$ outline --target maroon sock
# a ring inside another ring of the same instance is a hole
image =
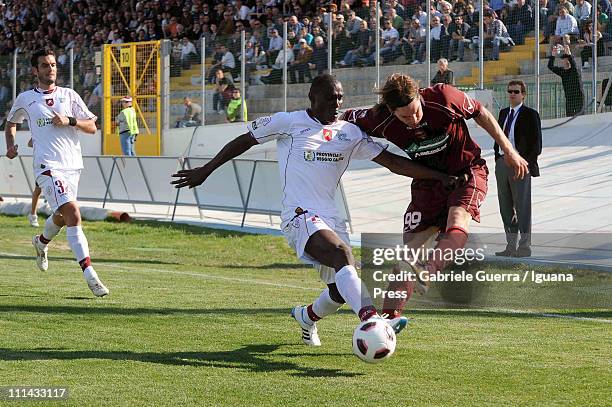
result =
[[[79,264],[84,272],[87,267],[91,266],[91,262],[90,257],[87,257],[79,261]]]
[[[43,235],[44,234],[40,234],[39,236],[39,240],[41,243],[46,245],[47,244],[51,241],[50,239],[46,239]]]
[[[307,313],[309,318],[314,322],[315,322],[321,319],[313,310],[313,304],[311,304],[307,306]]]
[[[361,308],[358,313],[358,315],[361,321],[365,321],[377,314],[376,308],[374,306],[370,305],[371,306],[366,306]]]
[[[400,292],[405,295],[405,298],[393,298],[385,297],[383,304],[382,313],[387,315],[387,319],[392,319],[400,316],[407,302],[412,295],[413,291],[413,283],[409,281],[391,281],[387,288],[387,292]],[[399,275],[400,271],[396,266],[393,271],[395,275]]]
[[[452,249],[453,255],[456,250],[464,247],[468,239],[468,234],[466,230],[458,226],[451,226],[446,232],[439,241],[435,248],[435,254],[433,258],[429,259],[426,265],[427,270],[431,273],[441,271],[449,264],[453,262],[454,258],[449,258],[443,255]],[[436,254],[442,252],[442,257]]]

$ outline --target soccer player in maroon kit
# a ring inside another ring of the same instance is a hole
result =
[[[500,146],[503,151],[503,158],[515,172],[515,177],[521,179],[528,173],[528,164],[515,150],[491,113],[477,101],[450,85],[438,84],[428,88],[419,89],[416,81],[404,74],[392,74],[379,91],[381,102],[369,109],[352,109],[345,112],[343,119],[354,123],[371,136],[385,138],[404,150],[410,158],[432,169],[465,179],[462,186],[450,191],[437,181],[414,179],[411,186],[412,200],[404,216],[403,243],[412,248],[424,247],[433,237],[438,237],[435,254],[463,248],[467,242],[470,219],[480,222],[480,207],[486,195],[488,170],[480,148],[470,136],[466,123],[467,119],[474,119]],[[411,267],[416,273],[416,283],[396,282],[390,284],[389,290],[406,292],[406,299],[385,299],[382,312],[393,318],[399,316],[413,291],[423,294],[430,288],[426,275],[440,271],[452,261],[446,256],[435,256],[424,262],[411,262]]]

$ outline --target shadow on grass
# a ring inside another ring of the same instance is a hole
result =
[[[23,312],[47,314],[137,316],[146,315],[199,315],[203,316],[208,315],[218,316],[229,315],[243,316],[254,315],[260,316],[269,315],[278,315],[289,318],[291,307],[283,308],[154,308],[139,307],[134,308],[110,306],[106,307],[103,301],[96,300],[92,297],[65,297],[69,300],[88,301],[95,301],[96,305],[90,303],[86,306],[66,305],[53,306],[45,305],[28,305],[4,304],[0,305],[0,313]],[[566,316],[572,316],[588,318],[605,318],[612,319],[612,310],[548,310],[544,312],[536,311],[504,311],[468,309],[409,309],[404,314],[409,318],[422,316],[449,317],[513,318],[521,319],[536,318],[542,318],[544,313]],[[337,313],[353,315],[350,310],[346,308]]]
[[[0,305],[0,314],[5,312],[9,313],[20,312],[51,314],[92,315],[121,315],[125,316],[154,315],[233,315],[239,316],[248,315],[281,315],[286,317],[290,316],[291,308],[222,308],[224,309],[214,308],[207,309],[199,308],[146,308],[142,307],[134,308],[128,308],[112,306],[105,307],[102,301],[97,300],[95,305],[89,304],[86,306],[72,306],[28,305],[4,304]],[[92,297],[66,297],[66,299],[77,300],[96,300]]]
[[[174,262],[167,262],[156,260],[130,259],[124,259],[104,258],[96,257],[93,261],[93,263],[115,263],[138,264],[148,264],[171,265],[179,265],[182,263]],[[0,255],[0,260],[4,259],[11,260],[18,260],[35,261],[35,256],[12,255],[8,256],[4,255]],[[71,261],[75,261],[74,257],[52,256],[48,256],[49,261],[60,260]]]
[[[180,223],[165,222],[152,220],[137,220],[132,223],[134,225],[148,227],[156,229],[166,229],[180,232],[192,235],[204,236],[209,235],[214,235],[220,237],[243,237],[251,234],[250,233],[219,229],[206,228],[206,227],[191,225]]]
[[[17,350],[0,348],[0,360],[7,361],[32,361],[100,359],[118,361],[131,361],[178,366],[207,367],[224,368],[246,370],[257,373],[264,372],[286,372],[292,376],[313,377],[355,377],[363,374],[343,371],[333,368],[314,368],[302,366],[287,360],[279,361],[270,360],[269,358],[283,356],[271,354],[285,345],[275,344],[255,344],[244,346],[234,350],[214,352],[145,352],[141,353],[128,351],[74,351],[58,349],[45,349]],[[326,357],[330,354],[320,354],[302,353],[300,354],[291,354],[291,357],[303,356]]]

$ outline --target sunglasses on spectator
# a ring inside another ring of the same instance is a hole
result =
[[[522,92],[519,90],[508,89],[507,92],[510,94],[519,94]]]

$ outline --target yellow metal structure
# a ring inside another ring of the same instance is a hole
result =
[[[135,147],[136,155],[153,156],[161,155],[161,66],[160,41],[114,44],[108,44],[104,46],[104,100],[103,155],[122,155],[117,127],[115,120],[121,109],[120,99],[125,96],[131,96],[137,116],[139,131]]]

